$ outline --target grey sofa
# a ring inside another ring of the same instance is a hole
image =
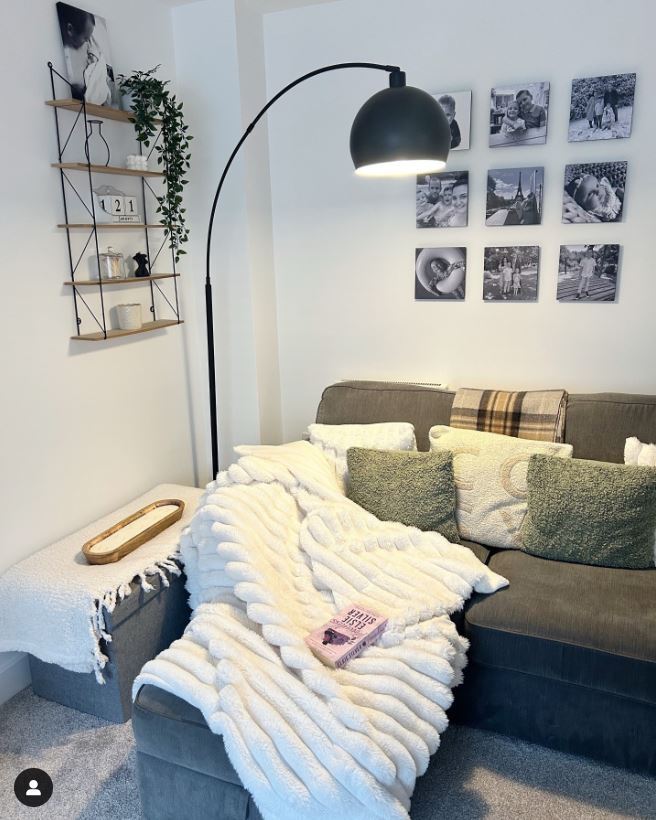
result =
[[[453,721],[488,729],[656,776],[656,570],[609,569],[550,561],[512,550],[496,550],[477,544],[467,544],[488,565],[511,581],[509,587],[489,596],[476,595],[456,618],[460,630],[471,642],[464,684],[457,689],[450,716]],[[250,820],[261,817],[226,756],[221,738],[210,732],[200,712],[185,702],[154,687],[145,685],[137,695],[133,715],[144,816],[161,820],[175,817]],[[331,424],[406,421],[414,423],[419,449],[427,450],[429,427],[448,423],[454,394],[425,386],[372,382],[343,382],[326,388],[318,408],[317,421]],[[574,446],[574,457],[622,462],[625,438],[635,435],[645,441],[656,441],[656,396],[601,394],[569,396],[565,440]]]

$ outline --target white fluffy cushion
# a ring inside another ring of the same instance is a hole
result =
[[[624,454],[624,460],[625,464],[656,467],[656,444],[647,444],[642,442],[636,437],[626,438]]]
[[[463,538],[497,548],[521,548],[520,531],[527,509],[527,474],[529,457],[536,453],[572,458],[572,445],[522,439],[493,433],[464,430],[438,424],[429,431],[431,450],[450,450],[454,456],[454,470],[457,493],[456,517],[460,533]]]
[[[401,450],[412,451],[416,450],[416,442],[413,424],[391,421],[390,423],[359,424],[330,425],[317,423],[309,425],[308,430],[311,443],[322,450],[327,457],[334,463],[337,475],[342,482],[346,481],[348,472],[346,455],[348,448],[357,447],[381,450]]]

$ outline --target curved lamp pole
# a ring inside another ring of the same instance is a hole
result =
[[[406,85],[405,74],[399,67],[366,62],[345,62],[318,68],[298,78],[284,87],[267,102],[248,126],[233,150],[223,170],[211,207],[207,239],[205,292],[207,331],[212,470],[214,478],[219,470],[213,311],[211,276],[211,239],[217,204],[228,172],[238,152],[258,122],[275,102],[297,85],[315,76],[340,69],[361,68],[385,71],[389,74],[389,87],[373,95],[358,111],[351,130],[350,148],[357,175],[364,176],[404,176],[441,170],[445,166],[451,141],[450,126],[440,106],[432,96],[422,90]]]

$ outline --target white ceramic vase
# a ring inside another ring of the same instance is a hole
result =
[[[116,306],[119,328],[122,330],[139,330],[142,326],[142,317],[141,304],[137,303],[131,303],[127,304],[120,304]]]

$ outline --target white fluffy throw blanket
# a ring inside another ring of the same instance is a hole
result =
[[[198,706],[213,731],[222,735],[230,759],[266,820],[407,819],[416,777],[424,772],[448,722],[445,712],[453,700],[451,690],[460,680],[467,646],[448,617],[476,590],[489,593],[507,584],[464,547],[452,545],[441,536],[394,523],[383,523],[343,496],[329,460],[308,442],[298,442],[278,447],[239,447],[239,460],[210,484],[181,545],[194,614],[185,635],[144,667],[134,686],[134,694],[146,682],[167,690]],[[340,671],[327,668],[306,648],[303,637],[348,603],[360,603],[390,618],[383,637]]]

